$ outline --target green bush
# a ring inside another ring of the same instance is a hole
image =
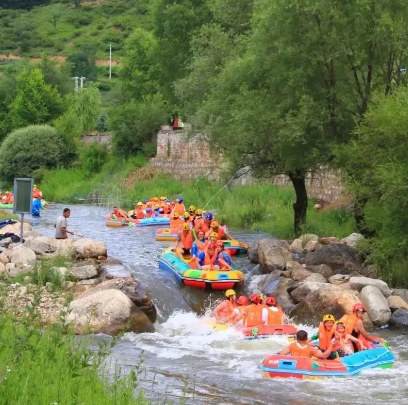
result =
[[[34,171],[40,168],[55,168],[63,158],[65,153],[64,143],[56,130],[48,125],[34,125],[19,129],[9,134],[5,139],[0,148],[0,175],[7,180],[11,180],[15,177],[31,177]]]
[[[98,173],[106,162],[108,156],[108,152],[106,147],[97,143],[89,143],[91,144],[82,147],[79,154],[80,161],[80,165],[84,172],[86,177],[88,177],[94,173]]]

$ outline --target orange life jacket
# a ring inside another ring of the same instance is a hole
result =
[[[178,218],[174,219],[173,217],[170,221],[170,228],[173,229],[181,230],[184,223],[184,221],[182,219]]]
[[[145,214],[143,210],[143,208],[138,208],[136,212],[136,215],[137,219],[141,219],[145,218]]]
[[[208,241],[204,240],[205,241],[201,241],[197,239],[195,241],[197,247],[199,251],[205,251],[208,245]]]
[[[217,254],[215,252],[214,254],[211,258],[206,250],[205,252],[204,261],[204,265],[214,265],[215,262],[217,258]]]
[[[194,241],[193,236],[191,231],[188,231],[187,235],[183,232],[185,231],[181,231],[180,234],[180,238],[184,249],[191,249],[192,245]]]
[[[42,192],[38,189],[34,189],[33,192],[33,198],[42,198]]]
[[[231,270],[232,268],[232,266],[227,263],[223,257],[222,254],[218,253],[218,264],[220,268],[220,269],[227,270]]]
[[[164,208],[164,212],[166,215],[170,214],[172,209],[171,208],[169,205],[165,205]]]
[[[345,332],[348,334],[352,334],[353,331],[355,327],[356,323],[358,319],[356,315],[354,314],[346,314],[338,321],[341,322],[345,325]]]
[[[268,316],[267,325],[281,325],[283,322],[283,313],[281,309],[275,306],[276,310],[272,310],[271,308],[267,308],[268,310]]]
[[[199,230],[201,230],[205,233],[207,233],[210,229],[209,225],[205,223],[205,220],[203,220],[200,225]]]
[[[289,347],[290,352],[291,356],[303,357],[307,357],[310,358],[311,356],[311,347],[307,343],[303,346],[298,343],[299,342],[293,342]]]
[[[262,311],[264,307],[263,305],[258,305],[252,304],[248,306],[247,305],[245,313],[246,312],[245,326],[249,327],[261,325],[262,323]]]
[[[325,328],[323,322],[319,324],[319,348],[323,350],[327,350],[334,335],[335,331],[335,327],[333,326],[331,330],[329,331]]]
[[[181,217],[184,214],[185,210],[184,204],[180,203],[177,203],[175,207],[174,212],[177,212]]]
[[[232,302],[228,300],[224,300],[215,308],[214,313],[215,316],[218,320],[221,319],[229,317],[233,312],[235,308],[235,306]]]
[[[218,236],[217,237],[218,240],[221,240],[223,238],[224,234],[224,233],[223,229],[219,226],[216,231],[215,231],[212,229],[211,228],[211,232],[216,232]]]

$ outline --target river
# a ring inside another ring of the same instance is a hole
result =
[[[266,355],[285,347],[287,341],[281,337],[272,337],[268,339],[245,341],[238,332],[215,332],[203,323],[203,316],[223,294],[182,287],[172,275],[158,268],[158,259],[168,243],[156,242],[153,228],[139,228],[133,227],[107,228],[103,220],[108,210],[94,206],[78,205],[72,207],[71,216],[68,222],[70,228],[87,237],[103,241],[107,244],[109,256],[120,259],[125,267],[124,275],[131,274],[142,283],[147,294],[152,297],[158,311],[158,319],[155,333],[147,334],[126,333],[117,343],[109,360],[111,365],[119,364],[125,372],[134,369],[139,370],[139,385],[154,402],[160,404],[168,403],[194,405],[208,404],[227,405],[250,405],[281,404],[304,405],[337,404],[403,404],[408,396],[408,335],[385,330],[379,334],[387,339],[396,357],[396,363],[391,370],[369,370],[356,377],[315,380],[268,380],[261,377],[260,370],[261,361]],[[62,212],[63,206],[53,203],[40,219],[33,219],[33,227],[46,236],[53,236],[56,217]],[[235,262],[243,269],[246,275],[246,292],[251,291],[251,283],[257,275],[257,267],[249,263],[246,258],[237,258]],[[231,232],[237,239],[248,242],[261,238],[262,234],[241,231]],[[313,331],[312,327],[302,325],[306,330]]]

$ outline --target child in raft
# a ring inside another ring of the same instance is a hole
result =
[[[300,357],[306,357],[311,358],[312,356],[321,359],[326,359],[334,349],[333,348],[333,343],[331,343],[326,351],[322,353],[319,348],[312,346],[308,343],[308,336],[307,332],[303,330],[299,330],[296,335],[296,342],[291,343],[288,347],[278,353],[284,355],[288,355]]]
[[[335,325],[336,331],[332,340],[331,343],[333,347],[334,351],[336,351],[339,357],[344,357],[348,355],[353,354],[354,352],[353,342],[358,345],[361,350],[368,349],[365,346],[363,341],[354,337],[350,334],[347,334],[346,331],[345,326],[343,322],[337,321]]]

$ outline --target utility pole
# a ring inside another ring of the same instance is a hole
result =
[[[82,90],[83,88],[84,80],[87,78],[82,76],[78,79],[80,79],[80,86]]]
[[[76,77],[72,77],[73,80],[75,80],[75,84],[74,88],[75,92],[77,92],[79,87],[79,83],[78,82],[79,78],[77,75]]]
[[[111,79],[112,67],[112,46],[110,43],[109,48],[110,53],[109,56],[109,79]]]

